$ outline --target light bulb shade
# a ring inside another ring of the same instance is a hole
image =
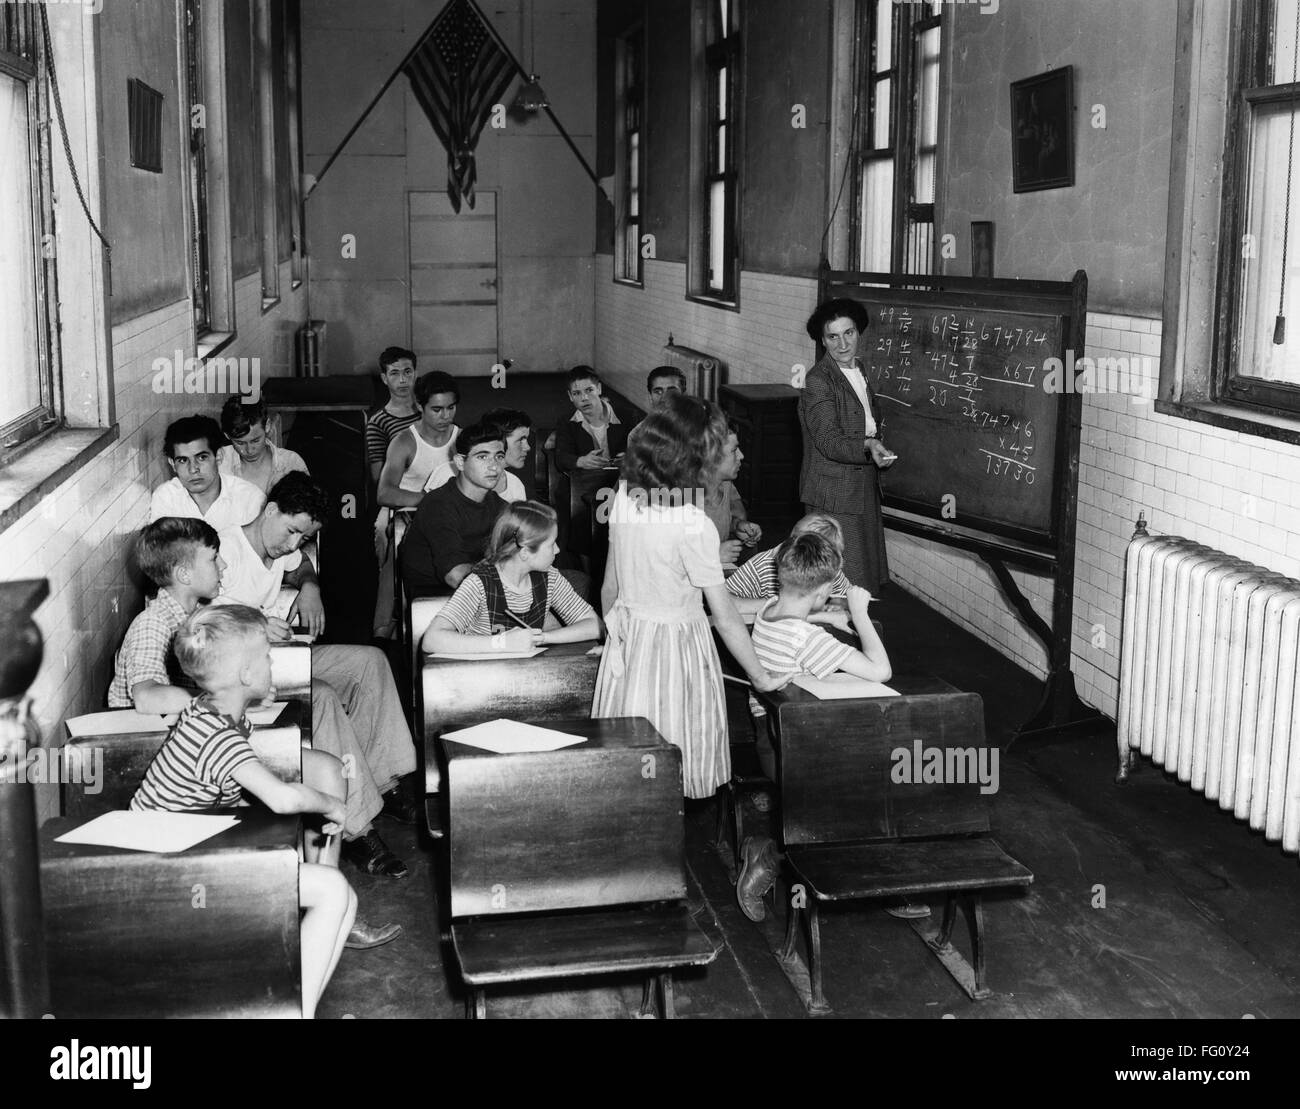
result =
[[[512,105],[512,110],[516,112],[533,113],[549,108],[550,104],[545,92],[540,85],[538,75],[532,74],[520,89]]]

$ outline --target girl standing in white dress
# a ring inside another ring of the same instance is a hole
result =
[[[757,689],[777,689],[784,681],[766,672],[754,652],[747,630],[725,587],[716,528],[699,507],[721,468],[729,430],[722,410],[701,398],[672,395],[631,434],[610,514],[610,553],[601,597],[609,634],[597,677],[592,717],[647,717],[665,739],[682,750],[684,794],[691,799],[708,798],[731,777],[729,741],[721,667],[703,602],[706,598],[721,638]]]

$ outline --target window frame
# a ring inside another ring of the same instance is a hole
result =
[[[1241,244],[1248,228],[1249,163],[1256,108],[1294,101],[1300,96],[1300,84],[1261,85],[1270,62],[1274,0],[1254,4],[1235,6],[1229,92],[1228,118],[1235,119],[1226,136],[1224,160],[1223,244]],[[1242,310],[1243,272],[1240,250],[1223,250],[1220,256],[1214,358],[1216,395],[1226,402],[1300,418],[1300,385],[1264,381],[1238,372],[1242,333],[1238,318]],[[1293,250],[1300,251],[1300,212],[1297,212],[1297,234]],[[1293,328],[1300,327],[1300,318],[1287,321]]]
[[[932,29],[940,31],[938,74],[935,90],[937,112],[942,101],[946,20],[942,3],[935,12],[926,4],[899,3],[890,0],[890,68],[877,71],[877,0],[855,0],[853,16],[853,113],[856,124],[852,138],[854,150],[851,160],[852,190],[849,209],[850,270],[876,270],[864,264],[863,237],[866,227],[862,216],[865,170],[870,163],[892,161],[889,273],[936,274],[938,241],[935,235],[941,140],[938,132],[933,152],[935,163],[933,198],[923,204],[914,198],[917,167],[922,150],[918,143],[921,102],[919,51],[923,35]],[[884,81],[891,82],[887,145],[872,145],[878,89]],[[929,226],[929,251],[921,269],[911,247],[917,227]]]
[[[38,405],[0,427],[0,463],[6,463],[63,422],[63,408],[58,299],[57,260],[53,252],[44,249],[44,243],[55,241],[56,228],[53,201],[53,163],[49,129],[40,123],[50,118],[51,108],[45,61],[44,43],[36,8],[29,5],[8,5],[4,27],[11,27],[9,19],[16,16],[26,24],[26,39],[31,51],[31,58],[0,47],[0,72],[24,85],[27,104],[28,134],[28,171],[31,200],[32,270],[34,289],[37,362],[36,368]]]
[[[695,0],[695,64],[692,69],[692,172],[687,300],[739,311],[740,303],[741,237],[739,218],[742,183],[742,152],[744,83],[743,0]],[[712,189],[718,184],[723,185],[723,283],[719,289],[709,281],[712,250]],[[721,113],[718,109],[719,75],[724,68],[727,73],[727,103]],[[725,128],[725,147],[719,160],[718,133]],[[725,2],[729,27],[719,27]]]
[[[1236,173],[1240,145],[1244,140],[1236,94],[1242,66],[1251,64],[1248,53],[1259,45],[1257,36],[1243,35],[1244,20],[1259,6],[1235,0],[1229,5],[1210,0],[1179,0],[1177,16],[1169,215],[1167,233],[1159,386],[1155,412],[1254,436],[1300,445],[1300,413],[1247,402],[1225,392],[1228,371],[1222,357],[1233,320],[1224,316],[1238,285],[1224,278],[1240,259],[1240,238],[1226,239],[1226,234],[1238,234],[1245,213],[1237,214],[1240,180]]]
[[[617,91],[615,129],[616,170],[615,177],[616,213],[614,264],[614,283],[644,288],[644,259],[641,248],[645,211],[645,185],[647,177],[645,151],[647,35],[644,23],[638,22],[618,38],[616,46],[615,82]],[[629,58],[635,48],[639,61],[639,83],[629,83]],[[631,136],[634,132],[637,137],[637,174],[635,183],[631,179]],[[628,231],[633,224],[637,229],[633,258],[628,259]],[[637,125],[634,131],[630,124],[629,102],[634,96],[636,100]],[[631,214],[632,193],[635,186],[638,213]],[[629,261],[633,263],[635,276],[628,275]]]
[[[278,212],[278,191],[276,145],[276,111],[273,66],[272,10],[270,0],[255,0],[252,24],[254,77],[258,107],[259,165],[261,180],[261,307],[264,314],[275,308],[280,302]]]

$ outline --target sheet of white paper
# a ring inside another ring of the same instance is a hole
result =
[[[237,823],[237,816],[147,811],[112,811],[101,815],[89,822],[57,838],[56,842],[96,845],[159,853],[174,853],[183,851],[218,834]]]
[[[499,719],[454,732],[444,734],[443,738],[496,753],[513,753],[551,751],[585,742],[585,737],[574,735],[511,720]]]
[[[91,736],[167,731],[176,720],[176,715],[163,716],[140,713],[133,709],[117,709],[70,718],[65,722],[71,738]]]
[[[436,659],[471,661],[477,661],[491,659],[513,659],[532,658],[544,652],[547,648],[539,646],[523,651],[500,651],[492,650],[472,653],[466,652],[436,652],[428,653],[426,657]]]
[[[817,679],[810,676],[802,675],[793,678],[792,683],[822,699],[837,699],[887,697],[899,696],[897,691],[884,684],[870,681],[846,674],[837,674],[825,679]]]
[[[247,708],[245,714],[251,723],[256,726],[267,726],[273,724],[278,718],[288,702],[282,701],[276,701],[266,706],[251,706]]]

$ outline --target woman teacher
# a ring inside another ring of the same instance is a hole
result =
[[[889,579],[879,491],[879,471],[891,465],[895,459],[881,441],[880,413],[857,357],[859,338],[868,326],[868,313],[862,305],[850,299],[830,299],[821,304],[807,321],[808,336],[824,345],[826,355],[807,373],[798,406],[804,439],[799,491],[807,512],[821,512],[835,518],[844,534],[844,573],[851,582],[877,594]]]

